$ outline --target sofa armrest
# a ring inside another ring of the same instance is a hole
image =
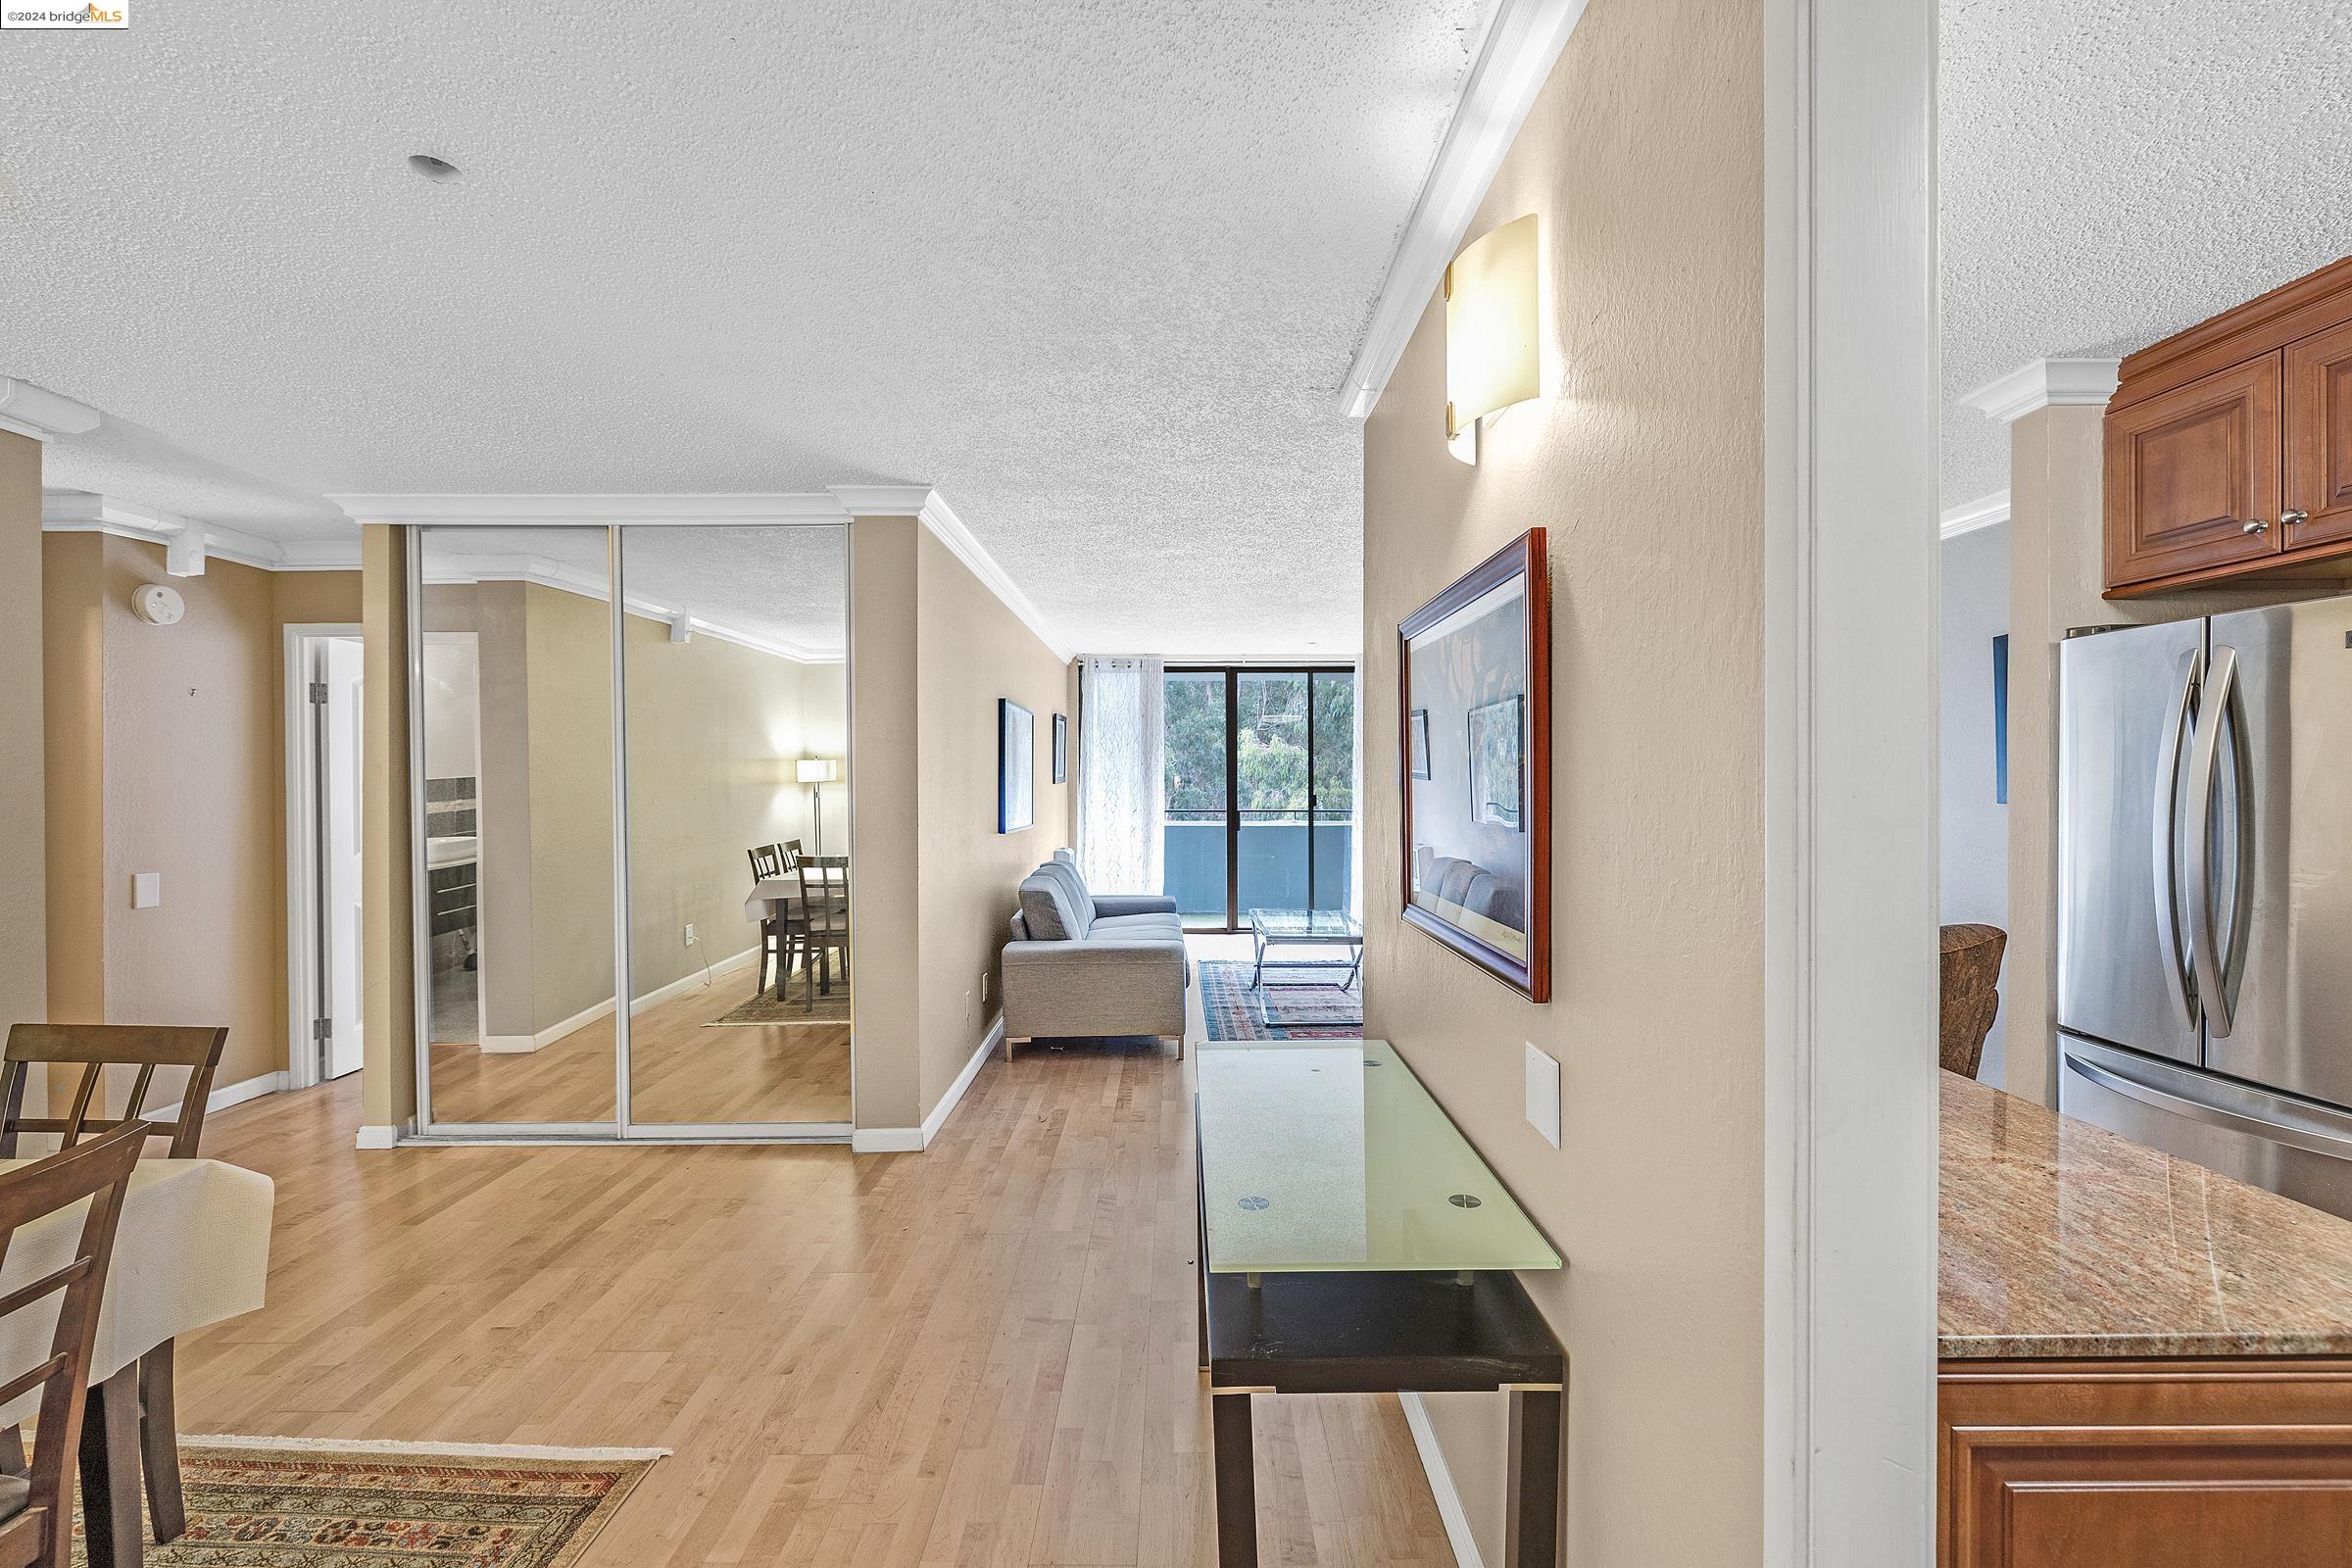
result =
[[[1181,942],[1147,938],[1103,938],[1072,941],[1017,941],[1006,944],[1002,955],[1006,1034],[1013,1038],[1182,1035],[1190,965]]]
[[[1098,917],[1112,917],[1146,913],[1178,913],[1178,902],[1173,897],[1135,895],[1101,895],[1093,897],[1094,914]]]

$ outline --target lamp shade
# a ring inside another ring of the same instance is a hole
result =
[[[797,762],[797,781],[806,784],[816,784],[835,781],[838,777],[838,762],[831,759],[803,759]]]
[[[1445,281],[1446,335],[1446,434],[1449,440],[1462,436],[1482,416],[1540,394],[1537,217],[1532,214],[1498,227],[1464,249],[1447,269]]]

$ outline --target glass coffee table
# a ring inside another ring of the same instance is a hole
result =
[[[1519,1272],[1561,1269],[1560,1255],[1388,1042],[1221,1043],[1199,1054],[1195,1110],[1199,1237],[1199,1359],[1211,1395],[1214,1495],[1219,1568],[1253,1568],[1257,1562],[1250,1401],[1253,1396],[1497,1389],[1509,1393],[1507,1562],[1550,1565],[1557,1552],[1565,1351],[1520,1282]]]
[[[1272,1027],[1286,1022],[1360,1026],[1363,1021],[1360,991],[1356,991],[1362,959],[1363,927],[1359,921],[1342,909],[1249,909],[1254,959],[1251,989],[1256,993],[1259,1023]],[[1311,989],[1355,990],[1355,1005],[1348,1015],[1294,1019],[1277,1018],[1269,1013],[1270,994],[1275,991]],[[1347,958],[1268,958],[1268,949],[1283,946],[1345,946],[1352,951]],[[1345,970],[1344,980],[1265,978],[1268,970]]]

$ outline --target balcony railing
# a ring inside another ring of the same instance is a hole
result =
[[[1351,903],[1354,826],[1348,819],[1321,811],[1313,827],[1313,885],[1310,898],[1307,812],[1246,811],[1239,832],[1238,924],[1246,924],[1249,908],[1348,908]],[[1188,926],[1224,926],[1227,921],[1227,826],[1223,812],[1172,814],[1163,826],[1164,893],[1176,899]]]

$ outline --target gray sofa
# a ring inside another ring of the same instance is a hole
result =
[[[1012,939],[1002,952],[1006,1059],[1016,1044],[1039,1038],[1155,1036],[1174,1040],[1181,1059],[1190,970],[1175,900],[1161,896],[1094,896],[1065,850],[1034,871],[1020,884],[1020,906],[1011,918]]]

